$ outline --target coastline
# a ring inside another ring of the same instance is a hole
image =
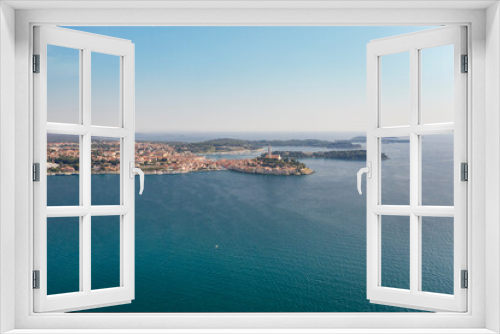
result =
[[[205,169],[201,170],[179,171],[166,172],[160,171],[144,171],[144,175],[171,175],[186,174],[198,172],[214,172],[229,171],[239,173],[248,174],[263,175],[286,176],[294,176],[311,175],[315,171],[309,168],[304,168],[293,173],[288,170],[272,170],[261,168],[242,169],[238,168],[222,168],[220,169]],[[64,176],[79,175],[79,173],[63,173],[59,174],[47,174],[47,176]],[[114,172],[112,173],[92,173],[92,175],[119,175],[119,173]]]

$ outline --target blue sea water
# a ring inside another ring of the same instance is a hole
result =
[[[146,175],[144,195],[136,195],[136,295],[131,304],[91,310],[91,312],[362,312],[413,311],[405,309],[372,304],[366,298],[366,197],[356,191],[356,173],[366,162],[319,159],[301,159],[316,172],[310,176],[292,177],[242,174],[230,171],[202,172],[172,175]],[[422,223],[423,290],[453,294],[453,220],[448,218],[427,218]],[[72,218],[50,218],[48,224],[48,293],[78,291],[78,221],[66,225]],[[448,135],[425,138],[427,147],[422,153],[424,204],[453,203],[451,175],[449,169],[453,159],[453,137]],[[409,217],[382,217],[382,285],[409,288]],[[92,288],[115,286],[119,284],[119,249],[117,217],[92,217]],[[382,193],[384,204],[403,204],[409,193],[409,143],[384,144],[383,151],[391,158],[382,162]],[[49,206],[78,201],[78,176],[49,176]],[[112,198],[118,193],[118,175],[92,175],[93,204]]]

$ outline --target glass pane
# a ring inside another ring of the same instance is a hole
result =
[[[91,289],[100,289],[120,286],[120,216],[93,216],[91,219],[91,260]]]
[[[91,147],[92,162],[91,195],[91,205],[120,205],[120,139],[99,137],[93,137]]]
[[[454,134],[441,134],[439,135],[427,135],[421,136],[422,182],[422,205],[447,206],[454,206]]]
[[[454,244],[453,240],[454,236],[454,222],[453,218],[443,217],[422,217],[422,234],[421,238],[422,242],[422,291],[450,294],[453,294],[454,274]]]
[[[381,150],[381,205],[409,205],[410,199],[410,194],[409,190],[410,184],[410,146],[409,137],[387,137],[382,139]]]
[[[120,127],[120,84],[120,57],[118,56],[104,54],[100,53],[92,52],[91,61],[92,80],[91,81],[92,87],[91,91],[92,97],[91,112],[92,125]]]
[[[75,292],[80,291],[79,272],[80,255],[79,250],[80,244],[79,240],[80,222],[80,217],[59,217],[57,218],[47,218],[47,295],[64,293]]]
[[[454,118],[454,45],[446,45],[446,46],[424,49],[420,50],[421,64],[421,124],[435,123],[453,122]]]
[[[47,206],[76,206],[80,205],[79,194],[79,136],[73,135],[47,134]]]
[[[47,45],[47,122],[79,124],[80,120],[80,50],[52,45]]]
[[[388,287],[406,289],[410,289],[410,218],[407,216],[382,216],[381,221],[381,286]]]
[[[410,59],[409,52],[381,56],[380,75],[380,100],[380,109],[381,119],[380,124],[382,127],[401,126],[409,125],[410,101]]]

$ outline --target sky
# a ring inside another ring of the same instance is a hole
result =
[[[132,40],[135,45],[136,59],[136,132],[299,132],[366,131],[366,46],[370,40],[423,30],[432,27],[69,27],[73,29]],[[48,51],[48,121],[78,123],[78,51],[51,46]],[[449,65],[450,47],[443,47],[422,60],[422,106],[428,110],[428,121],[441,121],[450,117],[450,112],[435,113],[439,110],[452,110],[453,85],[443,85],[453,81],[453,67]],[[119,102],[119,57],[92,53],[92,124],[112,126],[118,124]],[[382,57],[382,100],[388,126],[407,122],[409,87],[409,61],[405,54]]]

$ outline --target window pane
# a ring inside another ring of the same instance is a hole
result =
[[[421,136],[421,141],[422,147],[421,151],[422,167],[422,205],[447,206],[454,206],[454,136],[453,134],[442,134],[440,135],[429,135]]]
[[[420,50],[421,62],[421,124],[435,123],[453,122],[454,118],[454,46],[451,45],[437,47]]]
[[[406,289],[410,289],[410,218],[407,216],[382,216],[381,221],[381,286],[388,287]]]
[[[409,52],[381,56],[380,69],[380,97],[381,119],[380,124],[382,127],[401,126],[409,125],[410,93],[410,59]]]
[[[92,265],[91,289],[100,289],[120,286],[120,216],[93,216],[91,219],[91,260]]]
[[[80,221],[80,217],[59,217],[57,218],[47,218],[47,294],[51,295],[63,293],[76,292],[80,290],[79,273],[79,266],[80,256],[79,249],[80,245],[79,241]]]
[[[47,45],[47,122],[79,124],[80,120],[80,50],[52,45]]]
[[[422,217],[422,234],[421,238],[422,242],[422,291],[450,294],[453,294],[454,274],[454,244],[453,240],[454,236],[454,219],[446,217]]]
[[[386,205],[409,205],[410,197],[409,189],[410,185],[410,148],[409,137],[382,138],[381,151],[382,154],[381,159],[381,204]]]
[[[79,136],[73,135],[47,134],[47,206],[80,206],[79,193]]]
[[[120,57],[118,56],[104,54],[100,53],[92,52],[91,60],[92,64],[91,68],[92,72],[92,102],[91,106],[92,110],[91,116],[92,120],[92,125],[120,127],[120,110],[121,106],[120,101]]]
[[[121,201],[120,196],[120,139],[99,137],[93,137],[91,146],[92,164],[92,168],[91,205],[120,205]]]

